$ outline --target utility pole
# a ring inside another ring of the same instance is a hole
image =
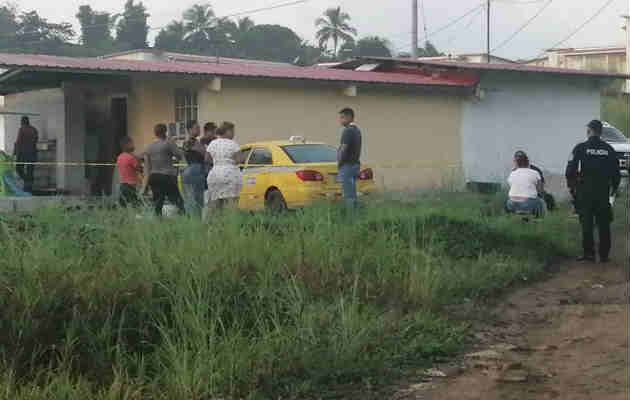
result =
[[[626,41],[626,67],[627,65],[626,73],[630,75],[630,15],[622,15],[625,21]],[[626,85],[626,93],[630,93],[630,80],[627,80]],[[629,10],[630,12],[630,5]]]
[[[490,64],[490,51],[491,53],[490,46],[490,8],[491,0],[487,0],[487,63]]]
[[[418,59],[418,0],[412,0],[412,30],[411,53],[413,61]]]

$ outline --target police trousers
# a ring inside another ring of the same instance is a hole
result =
[[[585,196],[578,195],[576,201],[582,229],[583,239],[583,247],[584,255],[590,257],[595,257],[594,227],[596,223],[599,235],[599,254],[601,258],[608,258],[611,248],[611,225],[613,218],[613,212],[608,197],[599,196],[595,197]]]

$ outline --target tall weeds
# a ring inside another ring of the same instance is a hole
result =
[[[442,306],[493,295],[519,280],[536,278],[547,261],[571,250],[562,218],[549,217],[544,223],[524,225],[514,220],[484,216],[484,201],[464,194],[443,193],[414,203],[382,203],[369,206],[351,220],[334,207],[323,205],[280,217],[234,213],[207,223],[185,218],[168,220],[136,219],[134,213],[97,211],[77,215],[49,208],[30,218],[6,217],[0,218],[0,371],[0,399],[76,398],[87,399],[264,399],[307,395],[330,385],[355,383],[396,373],[410,365],[429,365],[433,360],[453,354],[465,340],[465,327],[441,314]]]

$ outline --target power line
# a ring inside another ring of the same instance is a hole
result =
[[[475,7],[459,17],[451,21],[439,28],[425,36],[422,40],[427,40],[428,38],[436,35],[456,24],[482,7],[486,3],[481,3]],[[402,48],[407,47],[411,44],[406,44],[393,48],[394,52]]]
[[[446,47],[448,47],[452,44],[456,37],[458,37],[460,33],[467,32],[472,25],[478,17],[479,15],[483,14],[483,10],[480,6],[476,13],[473,14],[470,20],[467,24],[461,31],[457,32],[450,37],[446,43]]]
[[[568,35],[564,38],[549,48],[553,49],[563,44],[569,40],[583,29],[587,25],[595,19],[608,7],[616,0],[607,0],[603,5],[603,6],[598,9],[595,13]],[[545,50],[541,50],[543,51],[534,58],[537,58],[544,54]]]
[[[528,20],[522,25],[513,33],[507,38],[502,42],[493,48],[490,52],[494,52],[508,44],[510,42],[519,34],[524,30],[537,18],[550,6],[553,0],[548,0],[536,13],[535,15]]]

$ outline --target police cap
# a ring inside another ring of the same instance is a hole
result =
[[[603,127],[603,125],[601,121],[599,120],[591,120],[587,125],[587,127],[594,131],[596,133],[601,134]]]

